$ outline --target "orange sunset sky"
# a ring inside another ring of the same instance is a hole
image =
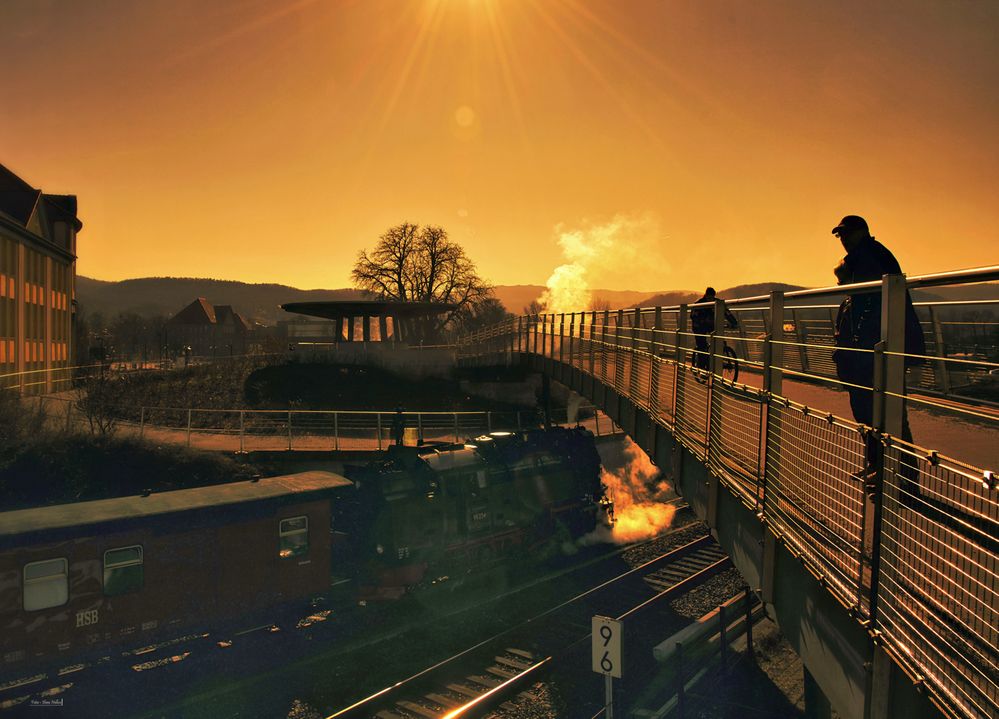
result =
[[[210,277],[311,287],[344,287],[356,254],[389,226],[404,220],[444,225],[494,284],[544,283],[569,249],[585,254],[599,238],[602,255],[587,269],[590,286],[654,291],[773,280],[810,285],[834,284],[831,270],[843,252],[829,230],[844,213],[863,214],[910,274],[998,263],[999,2],[732,0],[242,0],[3,0],[0,9],[0,162],[45,192],[77,194],[81,210],[78,273],[107,280],[158,275]]]

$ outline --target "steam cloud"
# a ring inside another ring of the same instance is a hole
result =
[[[601,543],[626,543],[656,536],[669,527],[675,513],[675,507],[663,503],[670,491],[671,487],[641,448],[628,438],[625,438],[626,445],[623,451],[628,463],[614,473],[601,469],[601,480],[607,489],[607,494],[614,502],[614,511],[616,522],[612,528],[601,526],[579,540],[582,545]]]
[[[540,300],[548,312],[559,313],[591,309],[591,286],[595,281],[611,285],[640,282],[648,272],[663,273],[669,269],[660,245],[659,223],[655,217],[649,214],[637,216],[618,214],[609,222],[602,224],[584,223],[584,227],[570,230],[561,224],[554,228],[566,263],[556,267],[545,284],[547,288]],[[650,284],[659,285],[661,278],[657,279],[650,278]]]

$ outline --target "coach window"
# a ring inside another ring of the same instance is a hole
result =
[[[26,611],[34,611],[64,605],[68,600],[68,563],[66,558],[58,558],[26,564],[23,571],[24,582],[23,589],[23,606]]]
[[[308,539],[308,520],[307,516],[303,516],[280,520],[279,535],[280,542],[279,557],[284,558],[299,556],[307,553],[309,548]]]
[[[143,549],[139,545],[109,550],[104,553],[104,568],[103,572],[104,594],[108,596],[116,596],[138,591],[143,587]]]

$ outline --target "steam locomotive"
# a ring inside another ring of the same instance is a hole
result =
[[[327,593],[334,583],[353,578],[362,595],[395,598],[433,574],[485,561],[514,547],[530,548],[547,538],[578,535],[595,527],[604,507],[593,435],[583,429],[557,429],[516,434],[492,433],[460,446],[393,447],[384,461],[348,470],[352,482],[337,474],[316,471],[229,484],[0,513],[0,679],[31,664],[105,649],[116,644],[141,646],[194,629],[221,630]]]
[[[362,590],[380,597],[397,596],[432,573],[436,576],[486,562],[517,548],[528,549],[553,537],[570,539],[591,531],[606,515],[607,505],[599,478],[600,462],[592,434],[583,428],[555,428],[522,433],[494,432],[460,446],[392,447],[384,461],[363,467],[348,467],[346,473],[355,487],[355,505],[344,504],[339,508],[353,514],[342,515],[354,556],[363,558],[357,577]]]

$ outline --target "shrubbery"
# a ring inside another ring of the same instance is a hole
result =
[[[4,510],[139,494],[144,490],[163,491],[249,479],[259,471],[255,467],[238,462],[231,456],[170,445],[160,446],[134,438],[118,438],[108,435],[66,434],[61,420],[55,423],[61,431],[47,425],[47,419],[36,403],[23,401],[13,393],[0,393],[0,509]]]

